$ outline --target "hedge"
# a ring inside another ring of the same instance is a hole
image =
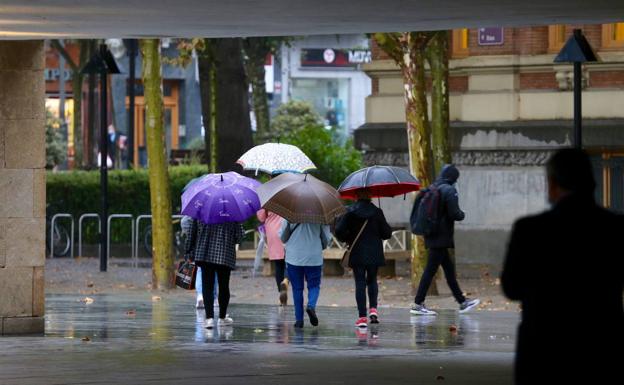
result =
[[[100,209],[100,178],[99,171],[48,172],[46,188],[48,207],[47,213],[48,217],[56,213],[68,213],[73,215],[76,227],[76,237],[79,216],[85,213],[98,213]],[[109,191],[109,214],[131,214],[135,217],[142,214],[151,214],[150,203],[148,173],[146,169],[138,170],[110,170],[108,179]],[[172,208],[174,213],[179,213],[181,204],[180,198],[183,187],[191,180],[206,173],[206,167],[201,165],[185,165],[169,167],[169,172],[172,200]],[[111,228],[111,242],[130,242],[130,226],[127,220],[113,220]],[[92,243],[96,241],[96,220],[85,220],[84,231],[85,242]]]

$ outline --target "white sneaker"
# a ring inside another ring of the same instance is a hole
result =
[[[204,303],[203,298],[200,294],[198,297],[197,295],[196,305],[196,309],[204,309]]]
[[[226,317],[218,320],[218,326],[228,326],[233,324],[233,319],[227,315],[226,316]]]
[[[480,300],[478,299],[466,299],[461,305],[460,303],[460,308],[459,313],[463,314],[468,312],[472,310],[480,304]]]
[[[212,329],[214,326],[214,320],[213,318],[209,318],[205,320],[204,323],[205,328],[210,329]]]
[[[424,315],[426,316],[437,315],[437,313],[425,307],[424,304],[413,304],[410,310],[410,313],[414,315]]]

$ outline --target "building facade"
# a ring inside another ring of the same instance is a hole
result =
[[[466,220],[457,225],[457,263],[500,265],[511,226],[516,218],[547,208],[544,164],[553,150],[571,145],[573,109],[572,88],[572,65],[553,63],[554,58],[575,28],[581,28],[601,61],[583,66],[583,145],[592,155],[598,184],[597,199],[606,206],[616,210],[624,210],[624,23],[602,25],[564,25],[518,28],[485,28],[456,30],[451,33],[450,90],[450,138],[454,161],[463,173],[458,183],[461,207],[466,211]],[[366,123],[355,131],[356,145],[365,152],[365,161],[370,164],[392,164],[407,167],[408,162],[402,77],[397,66],[384,52],[372,44],[373,61],[363,67],[372,80],[372,95],[366,99]],[[393,222],[398,225],[407,223],[408,212],[400,201],[386,200],[383,204]]]
[[[173,149],[186,149],[197,138],[202,138],[203,132],[199,79],[196,60],[185,67],[177,66],[164,61],[162,71],[167,154]],[[46,46],[46,67],[44,72],[46,88],[46,108],[58,118],[63,113],[60,100],[64,100],[64,116],[66,124],[65,136],[68,142],[69,168],[73,164],[74,122],[73,111],[74,91],[71,83],[73,68],[65,61],[64,67],[58,51],[47,41]],[[115,129],[117,139],[130,136],[128,121],[129,100],[127,95],[129,80],[129,61],[128,52],[121,41],[109,43],[116,45],[112,49],[121,74],[110,75],[108,109],[108,120]],[[147,158],[145,138],[145,105],[141,75],[141,54],[136,54],[135,75],[134,152],[133,159],[126,159],[123,144],[116,140],[116,145],[109,150],[115,159],[115,167],[125,167],[129,162],[139,167],[147,165]],[[88,80],[85,75],[82,90],[82,110],[81,118],[85,148],[97,147],[99,124],[99,81],[96,82],[93,99],[95,106],[90,109]],[[175,44],[163,38],[162,53],[164,57],[173,58],[177,57],[177,49]],[[80,47],[74,43],[67,43],[64,47],[76,64],[80,55]],[[94,123],[93,133],[87,134],[90,122]],[[96,141],[92,146],[87,142],[91,139]]]
[[[328,35],[326,36],[309,36],[302,39],[296,39],[291,43],[282,47],[280,55],[281,71],[275,92],[281,94],[281,102],[285,103],[291,100],[302,100],[311,103],[323,119],[326,127],[335,127],[345,139],[354,129],[364,124],[366,98],[371,92],[371,80],[362,70],[362,65],[371,61],[371,53],[369,49],[369,42],[365,35]]]

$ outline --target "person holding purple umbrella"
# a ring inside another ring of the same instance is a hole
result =
[[[205,327],[210,329],[214,328],[214,298],[212,294],[215,286],[215,273],[219,283],[218,301],[219,305],[219,326],[231,325],[233,321],[227,313],[230,296],[229,284],[231,271],[236,267],[236,245],[242,243],[245,233],[241,223],[255,214],[260,207],[260,203],[256,190],[260,183],[250,178],[244,177],[234,172],[219,174],[208,174],[189,186],[182,194],[182,214],[190,216],[193,220],[185,245],[185,251],[187,258],[196,262],[197,266],[201,268],[203,296],[206,314]]]
[[[236,266],[236,245],[244,239],[244,229],[240,223],[231,222],[208,225],[194,219],[185,245],[186,253],[201,269],[202,281],[202,287],[206,316],[205,327],[211,330],[214,326],[214,302],[215,274],[219,283],[218,301],[219,305],[219,315],[218,326],[225,326],[233,324],[233,319],[227,313],[230,297],[229,285],[231,272]]]

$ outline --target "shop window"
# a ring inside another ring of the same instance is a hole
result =
[[[548,43],[548,51],[552,53],[558,53],[562,48],[566,41],[567,36],[566,31],[565,25],[554,25],[548,27],[549,36]]]
[[[179,84],[174,81],[164,81],[163,84],[163,120],[165,125],[167,154],[173,149],[179,149]],[[139,91],[135,98],[135,111],[134,115],[135,119],[134,152],[134,156],[133,163],[135,167],[145,167],[147,163],[146,136],[145,127],[146,115],[146,106],[145,99],[143,95],[143,84],[137,83],[135,90]],[[129,106],[129,98],[126,96],[126,112]]]
[[[602,27],[602,49],[624,49],[624,23],[613,23],[611,24],[604,24]]]
[[[457,58],[467,57],[469,54],[468,38],[469,30],[465,28],[463,29],[452,30],[452,57]]]
[[[594,166],[594,175],[597,181],[596,200],[601,203],[605,207],[620,212],[624,212],[624,153],[617,153],[610,152],[592,156],[592,162]]]
[[[293,78],[291,95],[294,100],[305,101],[313,105],[314,109],[320,114],[323,119],[325,128],[333,132],[342,139],[348,137],[349,119],[349,105],[350,101],[349,97],[350,80],[343,78]]]

